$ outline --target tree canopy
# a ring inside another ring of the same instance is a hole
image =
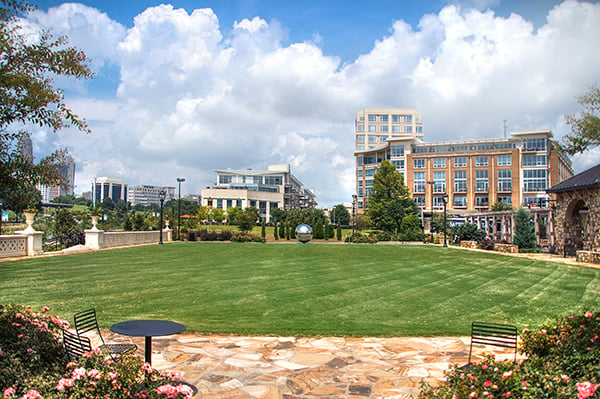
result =
[[[392,233],[398,233],[401,229],[402,218],[407,215],[412,214],[416,214],[416,206],[414,202],[410,197],[410,193],[408,187],[404,184],[404,180],[402,175],[389,160],[384,160],[375,174],[372,186],[372,191],[368,199],[368,209],[367,214],[370,218],[373,225],[376,229],[386,231]]]
[[[335,205],[330,213],[330,219],[332,223],[339,225],[348,226],[350,225],[351,217],[350,213],[347,209],[343,204]]]
[[[596,85],[592,85],[586,94],[578,97],[578,102],[582,108],[581,112],[577,115],[571,114],[565,116],[566,122],[571,128],[571,133],[567,134],[563,139],[563,149],[568,153],[572,155],[577,153],[581,153],[592,147],[600,145],[600,88]]]
[[[33,42],[21,32],[17,17],[29,13],[33,7],[19,0],[1,0],[0,5],[0,197],[6,202],[5,206],[18,211],[23,204],[15,200],[20,192],[29,192],[37,184],[64,185],[64,179],[55,165],[65,160],[66,150],[58,150],[35,164],[31,158],[21,153],[18,148],[19,141],[27,138],[28,134],[24,128],[32,124],[50,128],[55,132],[66,126],[73,126],[84,132],[90,131],[85,120],[78,117],[66,106],[62,91],[53,87],[53,78],[59,76],[79,78],[90,78],[92,73],[89,67],[89,61],[83,52],[68,46],[66,37],[53,38],[50,32],[41,32],[37,41]],[[30,203],[25,206],[35,205]]]

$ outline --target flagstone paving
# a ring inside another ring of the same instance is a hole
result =
[[[453,364],[463,364],[467,362],[470,337],[431,338],[411,337],[381,338],[309,337],[268,337],[208,336],[189,334],[182,334],[174,336],[153,338],[153,365],[156,369],[180,372],[185,381],[197,386],[199,399],[302,399],[306,398],[323,399],[349,399],[382,398],[410,399],[417,398],[422,382],[434,385],[443,380],[445,371]],[[144,345],[143,338],[139,339],[121,336],[106,332],[112,341],[131,341],[137,344],[142,356]],[[499,353],[498,358],[512,358],[513,355]],[[486,350],[481,347],[478,354]]]

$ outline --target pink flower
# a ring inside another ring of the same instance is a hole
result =
[[[152,369],[151,365],[147,362],[145,362],[142,366],[142,370],[150,374],[152,371]]]
[[[41,308],[41,312],[45,313],[49,311],[50,310],[49,307],[45,306]]]
[[[478,394],[475,392],[471,392],[469,395],[470,398],[474,398],[478,397]]]
[[[15,389],[11,387],[4,389],[3,396],[7,397],[16,393]]]
[[[563,375],[565,374],[561,375],[561,379],[564,381],[568,382],[570,378],[569,377],[568,375]]]
[[[79,380],[81,377],[85,377],[86,375],[86,369],[82,367],[81,367],[74,370],[73,370],[72,374],[72,378],[75,380]]]
[[[480,367],[484,370],[487,370],[488,369],[488,365],[484,364]]]
[[[528,333],[530,330],[527,328],[525,328],[521,331],[524,333]]]
[[[73,379],[69,379],[64,378],[60,379],[56,388],[59,392],[60,391],[64,390],[65,387],[69,387],[73,386],[74,382]]]
[[[594,394],[596,390],[600,385],[595,385],[588,381],[587,381],[580,383],[576,383],[577,391],[578,389],[578,394],[577,398],[580,399],[586,399],[594,395]]]
[[[34,390],[30,390],[24,395],[23,395],[21,399],[35,399],[42,398],[41,394],[38,391]]]
[[[590,318],[594,315],[589,311],[588,311],[586,312],[585,312],[584,316],[589,319]]]
[[[522,388],[523,390],[527,390],[527,383],[526,381],[522,381]]]
[[[490,387],[492,384],[492,382],[488,380],[487,379],[484,383],[485,388],[486,387]]]
[[[510,391],[508,391],[504,393],[503,396],[508,397],[506,398],[510,397],[511,394]]]
[[[4,355],[3,354],[3,352],[1,348],[0,350],[0,356]]]
[[[597,335],[595,336],[591,339],[591,342],[594,343],[598,340],[599,336]]]
[[[483,396],[489,396],[489,392],[487,391],[483,391]]]
[[[101,377],[100,372],[96,369],[92,369],[87,372],[87,376],[91,378],[100,379]]]
[[[182,380],[182,376],[181,373],[177,372],[172,372],[171,375],[174,381],[179,382]]]
[[[506,378],[504,379],[511,377],[513,373],[511,372],[513,371],[508,371],[504,373],[503,374],[503,378]]]

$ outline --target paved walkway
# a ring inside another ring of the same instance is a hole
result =
[[[433,338],[403,337],[394,338],[292,337],[245,337],[183,334],[175,336],[153,338],[153,366],[158,369],[181,372],[184,380],[198,387],[198,399],[297,399],[312,398],[316,399],[383,398],[410,399],[417,397],[422,382],[434,384],[443,379],[444,373],[452,364],[464,364],[467,360],[470,341],[468,337]],[[130,341],[130,337],[125,337],[106,332],[112,341]],[[144,339],[134,339],[143,355]],[[498,357],[512,358],[511,354]]]

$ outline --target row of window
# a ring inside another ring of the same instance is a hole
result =
[[[460,195],[454,195],[451,204],[453,208],[467,208],[467,197]],[[489,207],[489,196],[475,196],[475,207]],[[433,207],[440,208],[444,206],[444,200],[442,196],[437,196],[433,198]],[[498,196],[497,201],[508,205],[512,205],[512,197],[508,196]],[[414,197],[415,202],[418,207],[425,207],[425,197],[421,196],[422,197]]]
[[[391,125],[391,133],[413,133],[413,129],[412,125]],[[390,133],[389,125],[367,125],[367,132],[372,133],[380,132],[381,133]],[[360,133],[365,132],[365,125],[359,124],[356,131]],[[423,133],[423,126],[416,126],[414,130],[415,133]]]
[[[389,122],[390,118],[390,114],[368,114],[367,118],[369,122]],[[408,123],[412,123],[413,118],[412,115],[391,115],[391,119],[392,123],[402,123],[400,122]],[[360,121],[364,121],[364,117],[360,117]]]
[[[497,149],[503,150],[516,148],[516,143],[512,142],[503,142],[501,143],[487,143],[475,144],[449,145],[441,145],[437,146],[433,145],[414,145],[412,152],[415,153],[430,153],[453,152],[478,151],[483,151]]]
[[[512,166],[512,157],[509,155],[501,155],[497,157],[497,166]],[[475,166],[480,167],[489,166],[489,156],[475,156]],[[467,166],[467,157],[453,157],[453,163],[455,168]],[[433,168],[446,168],[446,158],[433,158]],[[426,166],[426,159],[419,158],[421,159],[413,159],[413,169],[424,169]]]
[[[242,199],[208,199],[207,202],[208,206],[215,207],[219,209],[242,208]],[[267,201],[249,200],[249,207],[256,207],[261,210],[261,214],[265,214],[267,207]],[[271,210],[279,207],[279,202],[269,202],[269,207]]]
[[[236,183],[241,184],[256,184],[277,185],[281,185],[283,182],[283,176],[237,176]],[[233,182],[233,175],[219,175],[218,180],[219,184],[229,184]]]

